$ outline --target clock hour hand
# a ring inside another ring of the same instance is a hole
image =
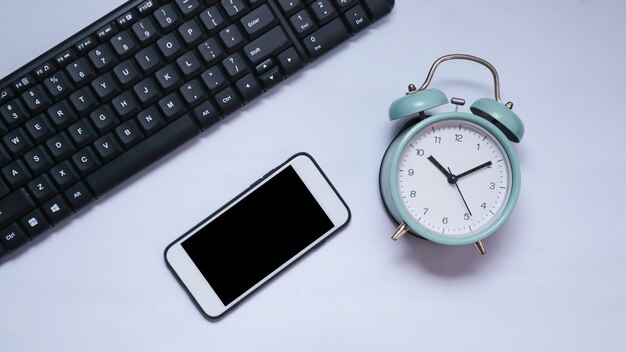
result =
[[[454,176],[431,155],[431,156],[428,157],[428,160],[432,162],[437,168],[438,169],[449,179]]]
[[[484,168],[492,165],[492,163],[493,162],[489,161],[471,169],[460,174],[455,176],[455,177],[457,180],[463,177],[475,172]]]

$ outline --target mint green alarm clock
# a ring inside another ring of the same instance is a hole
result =
[[[411,84],[407,95],[393,102],[389,110],[390,120],[409,120],[414,121],[396,137],[386,151],[381,166],[379,180],[382,199],[390,215],[399,225],[392,238],[396,240],[408,232],[431,241],[446,245],[458,245],[475,244],[482,255],[486,252],[483,240],[501,227],[511,214],[516,204],[520,190],[520,174],[519,163],[511,142],[519,143],[525,131],[522,121],[512,110],[513,103],[501,104],[498,72],[490,63],[480,58],[468,55],[454,54],[439,58],[433,65],[426,80],[420,89]],[[481,98],[470,106],[471,113],[457,111],[459,106],[465,104],[464,99],[454,98],[450,102],[457,106],[455,111],[428,115],[428,110],[447,104],[449,100],[441,90],[427,89],[438,66],[445,61],[458,59],[472,61],[487,67],[494,75],[495,99]]]

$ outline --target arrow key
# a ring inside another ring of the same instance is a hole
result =
[[[280,71],[278,67],[275,67],[265,74],[261,76],[261,79],[266,89],[268,90],[270,89],[283,80],[284,80],[284,76],[283,75]]]
[[[274,65],[273,59],[269,58],[267,59],[258,65],[256,66],[256,70],[259,75],[264,73],[270,70]]]
[[[260,85],[257,81],[252,74],[249,74],[237,81],[236,86],[246,102],[249,102],[260,95],[264,91]]]
[[[292,47],[278,55],[278,60],[280,64],[288,76],[293,74],[304,66],[304,63],[295,49]]]

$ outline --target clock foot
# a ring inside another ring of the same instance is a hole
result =
[[[397,240],[404,235],[410,230],[409,226],[403,222],[404,223],[401,223],[391,238],[395,241]]]
[[[485,255],[486,253],[486,249],[482,241],[479,241],[474,243],[476,247],[481,255]]]

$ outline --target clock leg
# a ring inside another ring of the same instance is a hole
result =
[[[396,241],[401,237],[407,233],[410,229],[408,225],[403,222],[403,224],[402,222],[394,233],[392,237],[393,240]]]
[[[485,255],[486,253],[486,249],[483,242],[481,241],[479,241],[474,243],[476,247],[481,255]]]

